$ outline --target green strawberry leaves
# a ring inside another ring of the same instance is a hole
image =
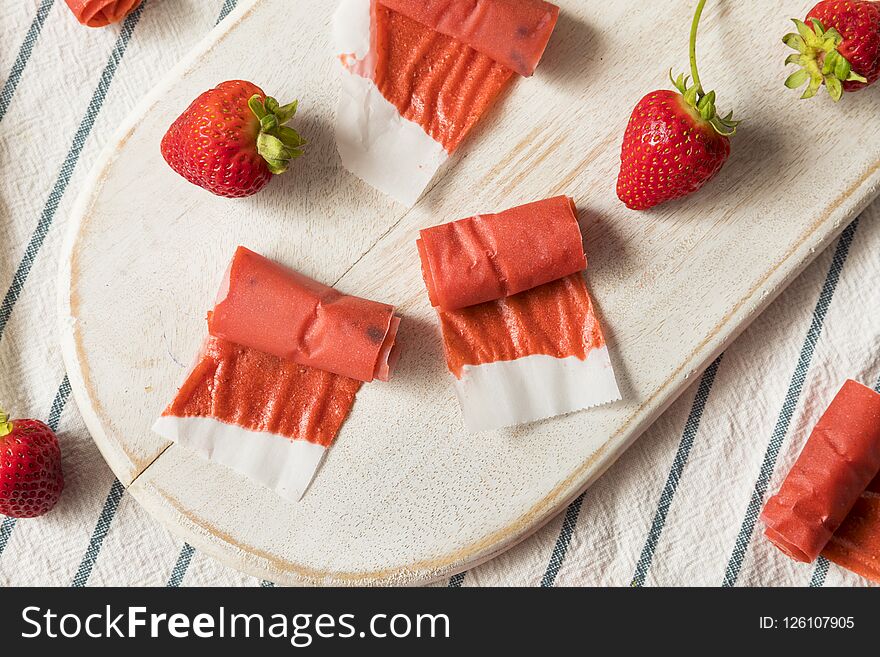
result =
[[[842,35],[834,28],[828,29],[817,19],[811,19],[812,27],[797,19],[792,19],[797,29],[796,33],[787,34],[782,38],[785,44],[796,51],[786,59],[786,65],[796,64],[802,68],[786,78],[785,86],[795,90],[807,84],[801,99],[813,98],[824,83],[831,97],[836,102],[840,100],[843,94],[843,83],[852,81],[867,82],[866,78],[853,71],[849,61],[840,54],[837,49],[843,41]]]
[[[686,103],[697,111],[701,118],[709,123],[718,134],[728,137],[735,135],[741,121],[733,119],[733,111],[722,117],[718,115],[715,103],[717,94],[713,91],[705,93],[698,84],[690,85],[690,77],[682,74],[675,78],[670,70],[670,79],[673,85],[682,95]]]
[[[284,125],[295,117],[298,104],[297,100],[282,107],[274,97],[266,97],[265,102],[257,93],[248,100],[248,106],[260,122],[260,132],[257,138],[257,150],[267,163],[269,170],[274,174],[281,174],[287,171],[291,160],[303,155],[306,142],[295,129]]]
[[[9,422],[9,416],[0,408],[0,438],[8,435],[13,431],[13,426],[11,422]]]

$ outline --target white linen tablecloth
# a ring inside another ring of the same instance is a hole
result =
[[[847,376],[874,387],[880,383],[880,203],[875,203],[726,351],[596,485],[545,528],[513,550],[451,581],[452,586],[531,585],[867,585],[866,581],[822,560],[814,566],[793,563],[763,540],[755,517],[796,456],[815,422]],[[55,286],[60,246],[74,199],[98,153],[136,101],[234,6],[237,0],[149,0],[122,24],[97,30],[80,27],[62,0],[0,0],[0,76],[6,76],[0,97],[0,401],[17,415],[41,418],[59,430],[67,488],[57,508],[45,518],[17,521],[0,516],[0,585],[259,585],[260,581],[227,568],[186,545],[148,516],[117,482],[92,442],[70,395],[57,339]]]

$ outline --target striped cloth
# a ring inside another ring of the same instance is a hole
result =
[[[813,566],[792,563],[763,540],[756,520],[761,507],[794,460],[810,430],[845,377],[880,386],[880,202],[865,212],[690,388],[596,485],[532,538],[492,561],[441,584],[450,586],[865,585],[863,580],[823,561]],[[0,400],[19,415],[44,418],[60,435],[68,487],[57,508],[45,518],[18,522],[4,517],[0,526],[0,585],[273,585],[228,569],[180,541],[147,515],[128,495],[104,463],[73,404],[58,348],[55,324],[55,277],[65,220],[84,177],[114,129],[147,89],[236,5],[236,0],[147,1],[121,25],[95,31],[78,26],[62,0],[0,0],[0,75],[7,74],[0,96],[0,296]]]

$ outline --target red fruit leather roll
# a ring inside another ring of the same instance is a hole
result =
[[[297,363],[361,381],[388,380],[397,358],[396,337],[400,321],[392,306],[343,294],[243,247],[238,247],[226,274],[215,307],[207,319],[211,335]]]
[[[822,555],[841,566],[859,575],[880,584],[880,476],[878,476],[861,495],[842,524],[822,551]]]
[[[852,380],[848,379],[814,429],[803,450],[785,480],[779,492],[768,501],[761,515],[766,527],[765,534],[777,547],[792,558],[804,562],[812,562],[818,557],[873,479],[880,473],[880,394]]]
[[[545,50],[558,19],[559,9],[556,5],[540,0],[378,0],[383,5],[439,32],[462,42],[524,76],[532,76]]]
[[[143,0],[66,0],[67,5],[81,24],[91,27],[103,27],[121,20],[138,6]]]
[[[511,296],[584,270],[587,265],[573,200],[565,195],[521,206],[496,214],[476,216],[422,230],[417,244],[422,264],[422,271],[432,305],[450,311]]]

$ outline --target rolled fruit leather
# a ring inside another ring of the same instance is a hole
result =
[[[80,23],[89,27],[103,27],[120,21],[141,4],[142,0],[65,0],[69,8]]]
[[[389,379],[398,356],[397,333],[400,322],[392,306],[344,294],[240,246],[229,265],[208,322],[211,335],[311,367],[366,382]]]
[[[765,534],[778,548],[793,559],[804,562],[815,561],[871,482],[880,473],[880,394],[852,380],[847,380],[815,427],[778,493],[769,499],[760,517],[766,527]]]
[[[447,363],[468,430],[475,432],[492,430],[560,415],[620,399],[608,349],[581,271],[587,266],[573,202],[569,197],[555,197],[495,214],[481,215],[423,230],[417,243],[422,265],[422,271],[432,304],[437,308]]]
[[[860,576],[880,584],[880,475],[877,476],[861,495],[842,524],[832,536],[822,552],[822,556]]]
[[[167,439],[184,445],[208,460],[230,468],[294,501],[301,499],[350,412],[362,382],[376,378],[388,380],[398,354],[396,336],[399,323],[392,307],[342,294],[240,246],[225,274],[215,309],[209,315],[210,333],[178,393],[154,426],[154,431]]]
[[[497,214],[479,215],[422,230],[417,242],[424,278],[432,305],[447,310],[455,310],[514,295],[584,270],[587,264],[573,200],[565,195],[516,207]]]

